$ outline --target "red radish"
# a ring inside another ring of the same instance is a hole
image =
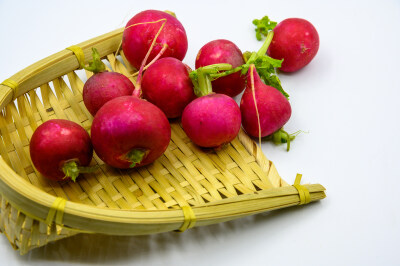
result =
[[[276,59],[284,59],[280,70],[286,72],[294,72],[306,66],[315,56],[319,48],[319,36],[314,26],[306,20],[299,18],[290,18],[282,21],[274,28],[274,36],[267,52],[268,55]]]
[[[202,67],[214,64],[226,63],[232,65],[233,68],[239,67],[245,63],[243,57],[242,53],[238,47],[232,42],[228,40],[221,39],[210,42],[204,45],[199,51],[197,55],[195,64],[196,68]],[[243,91],[245,87],[245,75],[241,75],[240,71],[228,76],[219,78],[216,80],[212,81],[212,87],[214,92],[218,93],[222,93],[227,95],[233,97],[237,95]]]
[[[189,72],[186,66],[179,60],[171,57],[167,57],[158,60],[148,68],[143,76],[142,83],[142,89],[144,98],[158,107],[165,113],[168,118],[175,118],[181,116],[184,109],[188,103],[192,101],[195,97],[192,83],[189,77]]]
[[[83,90],[83,100],[86,107],[90,113],[94,116],[99,109],[108,101],[112,99],[121,96],[133,95],[132,94],[135,88],[131,81],[125,76],[119,73],[115,72],[105,72],[105,64],[101,60],[100,56],[98,52],[95,48],[92,48],[93,61],[89,62],[89,66],[81,65],[81,67],[85,69],[94,73],[94,75],[87,80],[84,85]]]
[[[36,129],[32,136],[30,143],[30,155],[34,166],[39,172],[49,179],[58,181],[69,178],[75,181],[80,172],[87,172],[88,169],[81,166],[88,166],[91,161],[93,153],[93,149],[89,135],[84,128],[77,124],[68,120],[54,119],[43,123]]]
[[[242,96],[240,106],[243,127],[248,134],[254,137],[264,137],[272,134],[282,128],[284,124],[288,121],[291,115],[291,107],[289,102],[283,94],[275,88],[264,84],[261,80],[253,64],[250,67],[247,76],[247,83],[245,91]]]
[[[117,97],[131,95],[135,88],[131,81],[125,76],[119,73],[115,72],[102,72],[94,75],[88,79],[84,85],[83,90],[83,97],[84,103],[89,112],[94,116],[101,107],[108,101]]]
[[[157,55],[162,54],[161,57],[173,57],[181,60],[185,57],[188,47],[188,43],[185,30],[181,23],[173,16],[165,12],[154,10],[146,10],[135,15],[127,24],[123,33],[122,48],[125,56],[132,66],[138,69],[140,66],[147,52],[150,48],[153,40],[156,36],[161,28],[162,29],[157,38],[156,43],[149,57],[149,60],[153,60]]]
[[[216,79],[238,70],[232,69],[231,65],[224,63],[200,67],[189,74],[193,84],[195,93],[198,98],[189,103],[184,110],[182,116],[182,127],[190,139],[199,146],[207,148],[217,148],[233,140],[237,135],[240,129],[241,121],[240,109],[237,103],[230,97],[224,94],[217,94],[212,92],[211,77],[213,74]],[[226,72],[220,72],[224,70]]]
[[[145,165],[152,162],[162,155],[167,148],[170,141],[171,131],[169,122],[162,111],[154,105],[144,100],[131,96],[123,96],[114,99],[106,103],[97,113],[93,121],[91,129],[91,135],[94,148],[98,156],[106,163],[114,167],[123,169],[136,167]]]
[[[230,142],[236,137],[240,129],[241,123],[241,116],[239,107],[235,101],[229,96],[222,94],[215,94],[213,93],[196,99],[189,104],[185,109],[182,115],[182,127],[190,139],[199,146],[208,148],[217,147]]]

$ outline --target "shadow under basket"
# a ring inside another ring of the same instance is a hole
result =
[[[29,153],[29,143],[34,130],[44,121],[57,118],[70,120],[82,125],[89,133],[93,118],[85,108],[82,98],[83,80],[92,74],[79,69],[81,61],[91,58],[91,48],[96,47],[110,71],[121,72],[135,82],[131,75],[135,71],[126,60],[122,52],[120,56],[115,56],[122,38],[123,28],[112,32],[71,47],[42,60],[19,72],[0,85],[0,188],[1,207],[0,229],[7,237],[11,244],[23,254],[34,248],[45,245],[50,242],[80,233],[97,233],[117,235],[140,235],[171,231],[183,231],[194,226],[202,226],[226,221],[253,214],[319,200],[325,197],[325,188],[319,184],[299,185],[299,177],[293,186],[287,184],[279,175],[273,163],[266,158],[257,144],[242,131],[234,141],[218,150],[202,150],[192,143],[182,129],[179,121],[171,121],[172,137],[167,151],[156,161],[149,166],[128,170],[120,170],[107,166],[95,155],[91,165],[99,165],[99,170],[91,174],[86,174],[78,178],[77,182],[56,182],[48,180],[38,173],[32,164]]]

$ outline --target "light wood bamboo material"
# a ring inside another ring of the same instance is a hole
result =
[[[29,154],[29,141],[35,129],[46,120],[57,118],[67,119],[79,123],[90,132],[92,118],[82,102],[82,91],[84,79],[78,70],[79,64],[74,54],[68,50],[63,50],[28,67],[10,78],[20,85],[15,89],[0,84],[0,194],[1,200],[0,227],[14,247],[19,249],[22,254],[33,248],[45,245],[49,242],[83,232],[122,235],[137,235],[179,230],[185,220],[184,206],[190,206],[196,218],[195,226],[201,226],[226,221],[248,215],[300,204],[300,197],[296,188],[287,184],[279,175],[273,163],[266,158],[257,144],[242,131],[234,141],[218,150],[202,150],[191,142],[182,129],[179,121],[171,121],[172,134],[170,145],[162,157],[149,166],[131,170],[118,170],[107,166],[95,155],[91,165],[100,165],[100,170],[92,174],[86,174],[75,183],[71,182],[60,183],[47,180],[36,171],[31,162]],[[86,60],[90,58],[92,47],[96,47],[111,70],[130,76],[135,71],[122,55],[117,57],[113,54],[119,46],[123,30],[120,29],[77,45],[83,49]],[[44,222],[57,197],[66,200],[61,224]],[[304,185],[310,193],[311,202],[325,198],[324,186],[318,185]]]

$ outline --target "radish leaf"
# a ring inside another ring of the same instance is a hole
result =
[[[276,76],[276,72],[275,68],[279,68],[284,60],[280,60],[274,59],[265,55],[257,58],[254,63],[257,71],[264,83],[277,89],[287,98],[289,98],[289,94],[285,92],[277,75]]]
[[[255,32],[256,30],[256,36],[257,40],[261,41],[262,39],[262,35],[267,36],[267,35],[269,31],[274,29],[274,28],[277,24],[277,22],[271,21],[268,16],[265,16],[261,19],[255,19],[251,22],[256,26]]]

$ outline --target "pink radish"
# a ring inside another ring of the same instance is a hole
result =
[[[253,64],[250,67],[247,76],[247,83],[245,91],[242,96],[240,106],[243,127],[248,134],[254,137],[264,137],[272,134],[282,128],[290,118],[291,114],[291,107],[289,102],[283,94],[273,87],[264,84],[261,80]]]
[[[269,47],[267,54],[273,58],[278,59],[284,59],[280,70],[286,72],[293,72],[298,70],[310,63],[317,53],[319,48],[319,35],[315,28],[309,21],[299,18],[290,18],[282,21],[274,28],[274,37]]]
[[[68,120],[54,119],[43,123],[36,129],[32,136],[30,143],[30,154],[32,162],[36,169],[44,176],[52,180],[59,181],[65,179],[71,179],[75,181],[79,174],[92,171],[93,169],[83,166],[88,166],[92,159],[93,149],[89,135],[84,128],[77,124]]]
[[[105,71],[105,65],[101,60],[98,51],[94,48],[92,48],[93,61],[90,62],[88,67],[82,65],[81,67],[85,69],[94,73],[85,83],[83,89],[83,100],[86,107],[90,113],[94,116],[97,112],[104,104],[110,100],[120,96],[124,96],[131,95],[135,88],[131,81],[125,76],[119,73],[115,72],[109,72]]]
[[[131,65],[138,69],[140,66],[147,52],[150,48],[152,42],[160,28],[162,27],[162,31],[156,39],[156,43],[148,59],[153,60],[158,55],[162,57],[174,57],[182,61],[186,54],[188,46],[187,38],[185,30],[181,23],[173,16],[165,12],[154,10],[146,10],[135,15],[127,24],[123,33],[122,46],[123,51],[127,59]]]
[[[107,102],[97,113],[93,121],[91,131],[91,135],[94,148],[98,156],[106,163],[114,167],[123,169],[136,167],[145,165],[150,163],[162,155],[167,148],[170,140],[171,132],[169,122],[161,110],[154,105],[144,100],[131,96],[122,96]]]
[[[185,109],[182,115],[182,127],[190,139],[199,146],[208,148],[217,147],[230,142],[236,137],[240,129],[241,121],[240,109],[235,101],[229,96],[222,94],[215,94],[213,93],[208,95],[198,98],[191,102]]]
[[[222,70],[232,70],[232,66],[228,64],[216,64],[208,66],[201,67],[191,73],[196,95],[199,97],[187,105],[182,114],[182,127],[190,139],[199,146],[209,148],[215,148],[230,142],[236,137],[240,129],[241,121],[240,109],[236,102],[230,97],[226,95],[213,93],[212,90],[210,74],[214,74],[218,73]]]
[[[125,76],[119,73],[115,72],[102,72],[94,75],[87,80],[83,88],[83,96],[84,104],[89,111],[94,117],[97,112],[104,104],[110,100],[118,97],[123,96],[131,95],[135,88],[131,81]]]
[[[192,83],[189,77],[189,72],[186,66],[176,58],[168,57],[160,59],[154,63],[148,68],[143,76],[142,83],[142,89],[144,98],[158,107],[165,113],[168,118],[175,118],[181,116],[184,109],[188,103],[192,101],[195,97]]]
[[[226,63],[232,65],[233,68],[239,67],[245,63],[243,57],[242,53],[238,47],[232,42],[228,40],[221,39],[210,42],[204,45],[199,51],[197,55],[195,64],[196,68],[202,67],[214,64]],[[237,95],[243,91],[245,87],[245,75],[243,75],[239,72],[237,72],[225,77],[218,78],[217,80],[212,81],[213,91],[217,93],[222,93],[227,95],[233,97]]]

